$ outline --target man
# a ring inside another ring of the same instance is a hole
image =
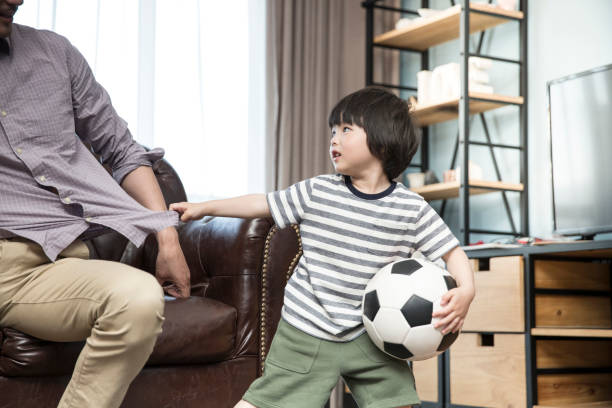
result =
[[[86,341],[59,407],[119,407],[130,383],[142,368],[152,350],[163,321],[163,292],[159,283],[169,283],[168,294],[179,297],[189,297],[189,272],[174,228],[178,222],[177,213],[166,211],[164,200],[150,165],[163,156],[163,151],[156,149],[147,152],[133,141],[125,123],[113,109],[108,95],[97,82],[82,55],[64,38],[54,33],[13,24],[13,16],[24,0],[0,0],[0,326],[11,327],[39,338],[54,341]],[[88,259],[88,250],[82,240],[109,230],[118,231],[139,247],[148,234],[155,232],[159,245],[155,279],[145,272],[118,263]],[[82,143],[87,142],[112,169],[112,178]]]

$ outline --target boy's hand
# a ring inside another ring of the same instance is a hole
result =
[[[441,303],[442,308],[436,311],[432,315],[432,317],[441,319],[434,324],[434,328],[438,328],[443,327],[442,334],[446,334],[450,332],[458,332],[462,327],[470,305],[474,297],[474,291],[466,288],[458,287],[448,291],[442,298]]]
[[[169,210],[178,212],[181,216],[181,221],[186,221],[199,219],[206,215],[206,214],[201,203],[196,203],[180,202],[178,203],[174,203],[170,205]]]

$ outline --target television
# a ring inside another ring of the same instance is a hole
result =
[[[586,239],[592,239],[595,234],[612,231],[612,64],[552,80],[547,83],[547,90],[552,177],[554,231],[558,234],[565,235],[580,235]]]

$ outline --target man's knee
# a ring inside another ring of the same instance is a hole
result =
[[[115,330],[119,329],[126,332],[125,338],[127,342],[136,344],[156,336],[161,332],[161,327],[163,322],[164,304],[163,290],[154,277],[146,272],[132,270],[117,282],[109,295],[108,304],[102,318],[95,325],[104,330],[104,325]]]

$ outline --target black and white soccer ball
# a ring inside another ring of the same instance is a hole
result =
[[[414,361],[428,359],[445,351],[457,338],[458,332],[444,335],[433,326],[439,318],[432,318],[432,313],[439,309],[442,296],[449,290],[456,287],[456,281],[448,272],[431,262],[424,259],[408,259],[394,262],[382,268],[367,284],[362,301],[362,319],[368,335],[376,346],[389,355],[398,359]]]

